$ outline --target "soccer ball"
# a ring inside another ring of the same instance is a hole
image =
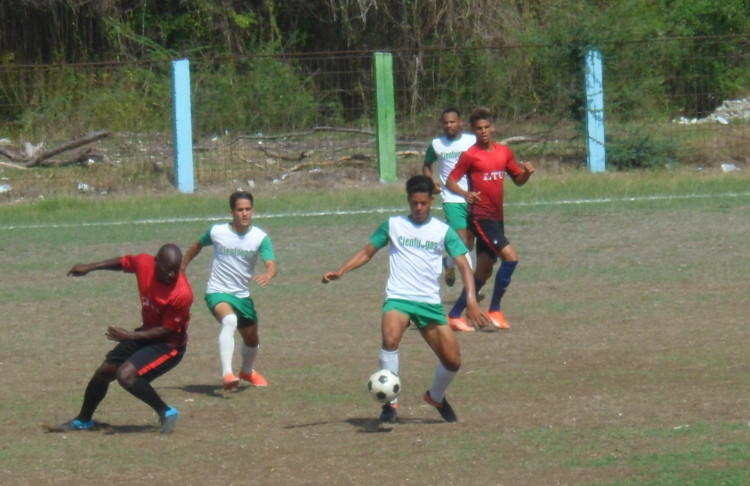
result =
[[[400,392],[401,388],[400,380],[398,376],[389,370],[385,369],[381,369],[370,376],[368,383],[368,390],[373,399],[379,402],[384,403],[389,402],[397,398]]]

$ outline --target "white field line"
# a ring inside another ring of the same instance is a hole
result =
[[[659,201],[716,198],[750,197],[750,192],[742,193],[689,194],[685,195],[660,195],[607,198],[577,199],[550,201],[542,201],[505,204],[509,207],[517,206],[522,207],[598,204],[621,202]],[[197,222],[223,221],[229,219],[227,215],[221,216],[193,217],[141,219],[126,221],[88,222],[72,223],[48,223],[24,225],[0,225],[0,230],[27,229],[50,229],[134,225]],[[266,213],[255,215],[252,219],[266,219],[296,217],[314,217],[384,213],[391,213],[395,214],[403,212],[405,208],[378,208],[354,210],[341,210],[300,212]],[[441,210],[440,206],[434,207]]]

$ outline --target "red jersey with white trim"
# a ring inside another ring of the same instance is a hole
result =
[[[175,283],[171,285],[164,284],[156,278],[155,256],[146,254],[139,255],[124,255],[120,260],[124,272],[136,274],[142,309],[142,318],[143,324],[140,329],[147,329],[161,326],[173,331],[166,339],[166,343],[176,348],[183,346],[187,343],[188,337],[187,331],[190,321],[190,308],[193,301],[193,294],[192,289],[184,274],[180,273]]]
[[[492,143],[492,150],[487,150],[476,144],[471,147],[461,155],[455,168],[451,171],[449,178],[457,182],[467,173],[470,192],[479,192],[481,200],[468,206],[468,212],[476,219],[489,219],[502,222],[504,218],[503,207],[503,187],[504,175],[507,173],[514,177],[518,176],[523,173],[523,169],[518,165],[510,148],[498,143]]]

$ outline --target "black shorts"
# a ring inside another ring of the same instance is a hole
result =
[[[127,361],[134,365],[139,375],[150,382],[177,366],[184,356],[185,347],[176,349],[163,342],[159,342],[139,340],[120,341],[116,347],[107,353],[105,361],[119,365]]]
[[[476,250],[477,254],[486,253],[496,260],[503,248],[510,244],[504,233],[504,222],[486,219],[478,220],[470,219],[470,227],[472,232],[476,237]]]

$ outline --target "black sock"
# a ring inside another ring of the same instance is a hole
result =
[[[106,395],[109,387],[109,382],[97,380],[93,377],[89,382],[85,391],[83,403],[81,410],[77,418],[79,420],[85,422],[91,421],[94,413],[96,409]]]
[[[147,380],[141,377],[137,377],[134,381],[132,385],[126,390],[137,398],[148,404],[152,408],[160,415],[170,407],[161,399],[156,391]]]

